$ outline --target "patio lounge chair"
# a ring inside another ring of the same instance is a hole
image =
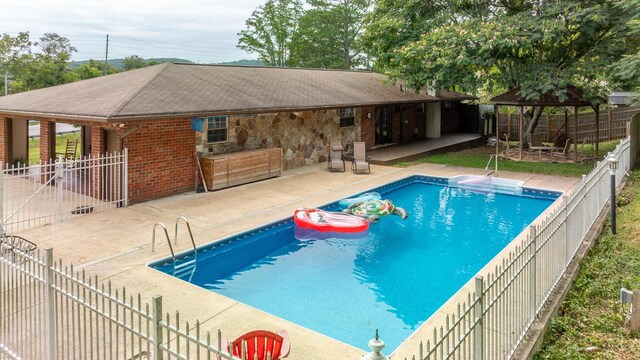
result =
[[[290,348],[289,336],[287,330],[279,330],[275,333],[264,330],[257,330],[246,333],[229,344],[228,339],[223,339],[222,348],[230,352],[235,356],[240,357],[244,360],[276,360],[286,358],[289,354]]]
[[[567,139],[565,143],[565,146],[557,151],[554,151],[550,153],[554,156],[561,157],[567,157],[569,153],[569,149],[571,144],[571,139]]]
[[[353,154],[352,171],[355,173],[360,173],[366,171],[366,173],[370,173],[370,165],[369,163],[370,157],[366,156],[365,143],[363,142],[353,142]]]
[[[343,147],[340,141],[331,141],[330,144],[329,154],[327,164],[329,171],[339,171],[344,172],[346,167],[345,164],[343,152]]]

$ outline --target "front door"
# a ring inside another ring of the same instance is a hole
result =
[[[375,144],[386,144],[392,142],[392,132],[391,111],[390,107],[376,107],[375,140]]]

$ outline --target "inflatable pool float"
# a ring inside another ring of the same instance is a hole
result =
[[[370,193],[365,193],[353,198],[344,199],[339,201],[339,205],[347,207],[355,203],[359,203],[364,202],[370,200],[379,200],[381,199],[381,195],[379,193],[375,192],[368,192]]]
[[[391,200],[386,199],[384,200],[370,200],[352,204],[342,212],[365,218],[371,222],[377,222],[381,216],[386,216],[392,214],[397,215],[404,219],[408,218],[408,213],[403,208],[397,207],[393,204]]]
[[[300,208],[295,210],[293,218],[296,225],[302,228],[311,229],[322,232],[361,232],[367,230],[369,226],[369,222],[367,220],[357,216],[339,212],[330,212],[318,209],[312,209]]]

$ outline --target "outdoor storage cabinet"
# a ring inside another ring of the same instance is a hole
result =
[[[211,155],[201,156],[200,161],[208,190],[214,190],[279,176],[282,174],[282,148],[273,148],[271,149],[261,149],[227,154]]]

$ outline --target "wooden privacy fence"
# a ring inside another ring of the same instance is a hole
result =
[[[640,108],[636,107],[627,107],[606,110],[600,112],[600,127],[599,136],[596,135],[595,112],[585,113],[578,113],[578,120],[577,139],[572,139],[576,142],[582,142],[585,138],[587,143],[592,143],[620,139],[627,137],[627,125],[632,117],[636,114],[640,113]],[[566,133],[571,139],[574,135],[574,125],[575,121],[573,113],[569,113],[566,120],[564,114],[543,114],[534,133],[541,136],[541,141],[548,142],[553,142],[558,135]],[[519,113],[509,114],[501,114],[498,123],[498,128],[501,139],[504,139],[504,134],[508,134],[510,140],[514,140],[519,141]]]
[[[500,264],[494,269],[478,275],[474,280],[475,290],[467,294],[464,300],[453,298],[443,305],[440,309],[457,309],[446,317],[443,325],[432,328],[431,336],[420,342],[417,352],[411,359],[416,360],[465,359],[478,360],[511,359],[535,320],[566,271],[572,260],[585,240],[588,232],[606,206],[610,195],[610,171],[606,159],[597,164],[590,174],[582,176],[582,181],[567,195],[563,195],[558,206],[540,221],[530,226],[526,235],[513,250],[507,253]],[[611,154],[619,161],[615,172],[617,186],[630,168],[630,138],[625,138]]]

